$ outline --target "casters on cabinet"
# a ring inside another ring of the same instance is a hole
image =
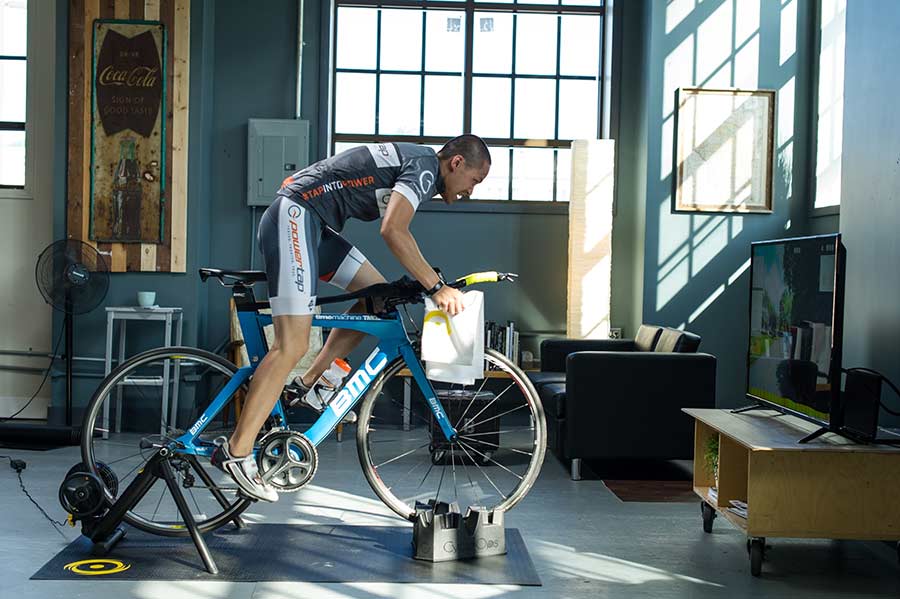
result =
[[[716,510],[705,501],[701,501],[701,512],[704,532],[711,533],[712,531],[713,522],[717,515]]]
[[[761,573],[762,563],[764,559],[766,546],[764,537],[752,537],[747,539],[747,548],[750,559],[750,567],[751,575],[755,577],[759,577]]]

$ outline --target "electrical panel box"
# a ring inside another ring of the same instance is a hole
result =
[[[273,200],[284,179],[293,173],[307,166],[309,161],[309,122],[304,120],[282,119],[248,119],[247,154],[247,205],[252,206],[268,206]]]

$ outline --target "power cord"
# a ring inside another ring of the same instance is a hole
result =
[[[67,541],[69,540],[58,527],[62,526],[66,526],[66,522],[57,521],[50,517],[47,513],[30,494],[25,487],[22,477],[22,472],[26,467],[26,463],[24,460],[16,459],[6,455],[0,455],[0,458],[5,458],[9,460],[11,468],[15,470],[17,474],[20,487],[28,498],[48,521],[54,526],[54,530]]]
[[[887,383],[890,388],[900,397],[900,389],[889,379],[885,375],[878,371],[873,369],[862,367],[854,367],[847,369],[841,369],[845,373],[849,373],[854,371],[865,372],[878,376],[882,380]],[[879,398],[879,406],[888,413],[894,416],[900,416],[900,412],[892,410],[885,405],[883,401]]]
[[[58,337],[51,354],[50,364],[48,365],[41,382],[35,392],[24,406],[10,416],[0,418],[0,422],[2,422],[13,419],[31,404],[46,382],[53,365],[53,362],[57,355],[57,351],[65,330],[65,326],[63,326]]]

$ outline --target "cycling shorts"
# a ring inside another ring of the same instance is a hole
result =
[[[365,256],[338,233],[326,225],[315,213],[286,197],[278,196],[261,217],[257,235],[258,245],[264,258],[272,316],[291,315],[306,315],[314,313],[319,279],[345,290],[366,260]]]

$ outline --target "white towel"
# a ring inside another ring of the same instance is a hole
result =
[[[437,308],[431,298],[425,298],[425,315],[422,332],[422,359],[425,363],[427,378],[438,381],[470,385],[484,376],[484,310],[483,293],[479,291],[470,291],[463,294],[465,310],[453,317]]]

